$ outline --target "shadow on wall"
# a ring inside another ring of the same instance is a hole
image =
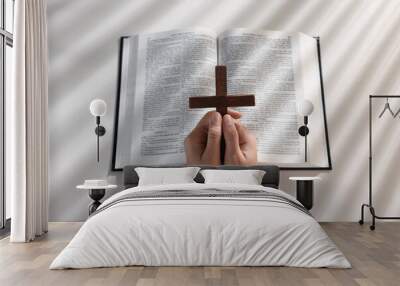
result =
[[[87,193],[75,190],[75,186],[86,179],[108,176],[111,182],[121,183],[121,173],[110,172],[111,167],[115,108],[118,83],[119,44],[121,36],[143,32],[158,31],[184,27],[203,26],[219,31],[232,27],[243,27],[276,30],[300,31],[321,37],[321,42],[325,89],[325,96],[333,164],[333,171],[320,173],[314,172],[283,172],[281,187],[289,192],[293,192],[294,186],[286,179],[291,175],[320,175],[323,180],[316,185],[316,200],[312,211],[317,220],[357,221],[359,216],[359,204],[367,198],[368,167],[368,94],[373,93],[395,93],[400,90],[399,78],[394,76],[400,74],[399,61],[400,34],[395,32],[400,20],[400,3],[396,1],[375,0],[361,1],[318,1],[312,0],[296,1],[226,0],[218,2],[207,0],[193,2],[184,0],[164,1],[158,0],[122,1],[94,0],[80,1],[48,0],[49,72],[50,183],[50,221],[77,221],[86,219],[89,200]],[[386,156],[377,166],[381,170],[375,184],[385,186],[376,195],[377,204],[384,205],[379,209],[382,215],[388,215],[400,205],[400,198],[394,189],[400,182],[394,172],[383,171],[400,169],[400,161],[394,156]],[[89,112],[89,103],[94,98],[102,98],[107,102],[109,113],[101,120],[108,133],[101,139],[101,163],[96,163],[96,143],[94,119]],[[379,138],[375,143],[378,148],[385,148],[385,142],[391,138],[390,130],[384,129],[376,133]],[[400,150],[396,144],[393,150]]]

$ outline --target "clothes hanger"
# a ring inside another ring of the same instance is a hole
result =
[[[400,110],[396,112],[396,116],[395,115],[391,108],[389,103],[389,99],[387,98],[386,97],[386,101],[383,111],[380,113],[379,118],[381,118],[383,116],[387,109],[390,113],[391,113],[392,117],[396,117],[399,112],[400,112]]]

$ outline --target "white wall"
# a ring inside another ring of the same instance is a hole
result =
[[[333,171],[321,172],[282,172],[281,188],[294,194],[294,183],[287,180],[290,175],[318,175],[323,178],[316,186],[314,216],[321,221],[354,221],[359,219],[360,204],[367,200],[368,182],[368,95],[372,93],[383,94],[400,92],[400,1],[378,0],[297,1],[226,0],[222,1],[122,0],[118,1],[100,0],[48,0],[48,24],[50,57],[49,76],[50,146],[50,219],[54,221],[84,220],[87,216],[87,206],[90,201],[85,192],[75,191],[75,186],[87,178],[110,176],[109,180],[120,181],[120,174],[110,173],[115,103],[118,81],[119,40],[121,36],[142,32],[155,31],[194,26],[204,26],[220,31],[230,27],[244,27],[277,30],[298,31],[321,36],[322,59],[327,113],[333,165]],[[387,127],[379,130],[375,147],[380,149],[383,160],[377,161],[376,192],[375,199],[379,215],[400,215],[400,176],[396,176],[400,166],[400,138]],[[95,162],[94,118],[89,114],[88,107],[90,100],[97,97],[105,99],[110,109],[103,122],[108,132],[101,140],[101,165]]]

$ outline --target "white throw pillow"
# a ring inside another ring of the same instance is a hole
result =
[[[199,167],[193,167],[171,168],[156,168],[136,167],[135,170],[139,177],[139,186],[156,185],[174,184],[195,183],[193,179],[195,178],[200,169]]]
[[[200,172],[204,178],[206,183],[233,183],[238,184],[257,185],[261,185],[263,177],[266,172],[261,170],[223,170],[207,169]]]

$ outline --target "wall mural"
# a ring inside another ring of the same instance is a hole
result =
[[[319,40],[305,34],[239,29],[228,30],[219,35],[207,29],[196,28],[130,36],[122,39],[120,86],[114,145],[113,170],[121,169],[126,165],[165,165],[198,164],[215,165],[225,164],[236,165],[275,164],[287,169],[331,169],[323,91],[319,46]]]

